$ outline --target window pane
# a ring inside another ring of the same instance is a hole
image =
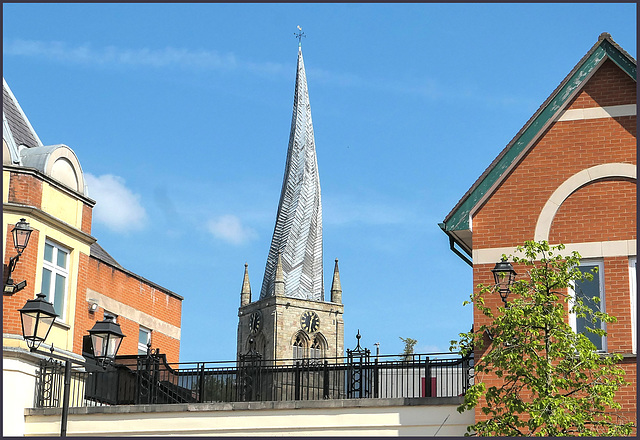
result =
[[[53,262],[53,246],[49,244],[45,244],[44,257],[45,260],[49,262]]]
[[[140,329],[139,332],[139,344],[145,345],[145,347],[148,343],[149,339],[149,333],[148,331],[144,329]]]
[[[594,265],[582,265],[580,268],[581,272],[585,273],[589,272],[593,275],[593,280],[589,281],[585,280],[576,282],[576,296],[582,299],[584,305],[589,307],[593,311],[600,311],[601,303],[594,302],[592,297],[601,298],[600,287],[600,272],[596,273],[590,272]],[[595,328],[602,328],[602,323],[598,320],[594,325],[588,317],[576,317],[576,331],[585,335],[595,346],[598,350],[602,350],[603,346],[602,341],[602,337],[587,330],[586,327]]]
[[[65,277],[58,274],[56,274],[55,288],[55,292],[54,309],[58,315],[63,316],[64,295],[65,281]]]
[[[51,274],[52,274],[50,270],[43,268],[42,277],[41,292],[46,295],[46,299],[48,302],[52,302],[52,298],[50,298],[51,282]]]
[[[57,256],[57,265],[62,268],[66,270],[67,262],[67,256],[68,254],[64,251],[60,249],[58,249]]]

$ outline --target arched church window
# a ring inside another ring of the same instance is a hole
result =
[[[295,340],[293,346],[293,359],[304,359],[305,355],[305,345],[304,340],[300,337],[302,336],[298,335]]]
[[[313,359],[321,359],[323,356],[322,349],[322,345],[320,341],[316,338],[313,342],[310,348],[310,358]]]

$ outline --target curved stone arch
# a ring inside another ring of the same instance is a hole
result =
[[[306,348],[310,345],[311,341],[308,334],[302,330],[297,330],[292,336],[290,343],[290,345],[293,345],[298,337],[302,340],[305,345]]]
[[[292,355],[291,358],[295,360],[307,358],[311,341],[308,335],[302,330],[298,330],[298,331],[294,333],[291,339],[289,347],[290,347]],[[298,341],[300,341],[300,345],[296,345]]]
[[[253,337],[255,344],[255,349],[262,357],[264,359],[266,347],[266,339],[264,334],[260,333],[256,335],[249,335],[245,340],[244,347],[244,351],[242,354],[248,353],[250,349],[250,341]]]
[[[623,163],[608,163],[594,166],[583,170],[575,174],[566,180],[557,188],[546,202],[537,219],[534,236],[535,241],[548,240],[552,224],[556,214],[563,202],[572,194],[577,190],[589,183],[606,178],[613,177],[636,179],[637,177],[636,165]]]
[[[322,333],[320,332],[315,332],[313,336],[312,341],[318,341],[324,351],[328,348],[328,343],[326,339]]]
[[[322,333],[318,332],[314,334],[310,344],[310,357],[315,357],[311,354],[313,349],[317,349],[321,352],[316,353],[316,358],[323,358],[327,352],[328,348],[328,343],[326,339]]]

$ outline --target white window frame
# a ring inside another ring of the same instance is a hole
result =
[[[43,250],[43,261],[41,273],[41,292],[47,296],[46,300],[54,305],[54,308],[59,315],[56,319],[57,321],[66,322],[66,312],[68,300],[69,272],[69,268],[71,261],[71,250],[51,240],[45,239],[45,250]],[[55,295],[56,277],[60,276],[64,278],[62,301],[61,305],[57,304]],[[66,262],[66,268],[57,265],[58,255],[59,251],[67,253]],[[44,281],[44,271],[45,269],[52,273],[49,282],[49,287],[48,292],[42,284]],[[51,263],[45,259],[45,251],[47,246],[53,247],[52,260]]]
[[[580,262],[580,266],[598,266],[598,276],[600,297],[599,308],[601,312],[606,312],[606,297],[604,279],[604,263],[603,259],[585,259]],[[577,332],[577,318],[575,313],[569,312],[569,323],[574,332]],[[575,282],[571,282],[572,286],[570,290],[570,294],[572,298],[569,303],[571,308],[575,303],[575,299],[576,289]],[[607,353],[607,336],[602,336],[602,348],[597,351]],[[606,323],[602,322],[602,327],[606,332]]]
[[[637,256],[629,257],[629,265],[630,287],[630,303],[631,317],[632,339],[632,353],[635,354],[637,353],[637,306],[637,287],[636,268]]]
[[[140,332],[147,333],[148,337],[147,339],[147,343],[143,344],[140,340],[140,335],[139,337],[138,344],[138,353],[139,355],[148,353],[147,352],[147,345],[151,340],[152,334],[152,330],[142,326],[139,326],[139,336],[140,334]]]

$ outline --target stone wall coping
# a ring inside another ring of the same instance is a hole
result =
[[[235,402],[197,403],[171,404],[141,405],[98,406],[70,408],[68,414],[101,414],[154,413],[224,411],[312,409],[352,408],[365,407],[429,406],[440,406],[461,405],[465,397],[459,396],[457,397],[393,398],[357,399],[339,399],[296,401]],[[61,408],[28,408],[24,410],[26,416],[45,416],[61,414]]]

